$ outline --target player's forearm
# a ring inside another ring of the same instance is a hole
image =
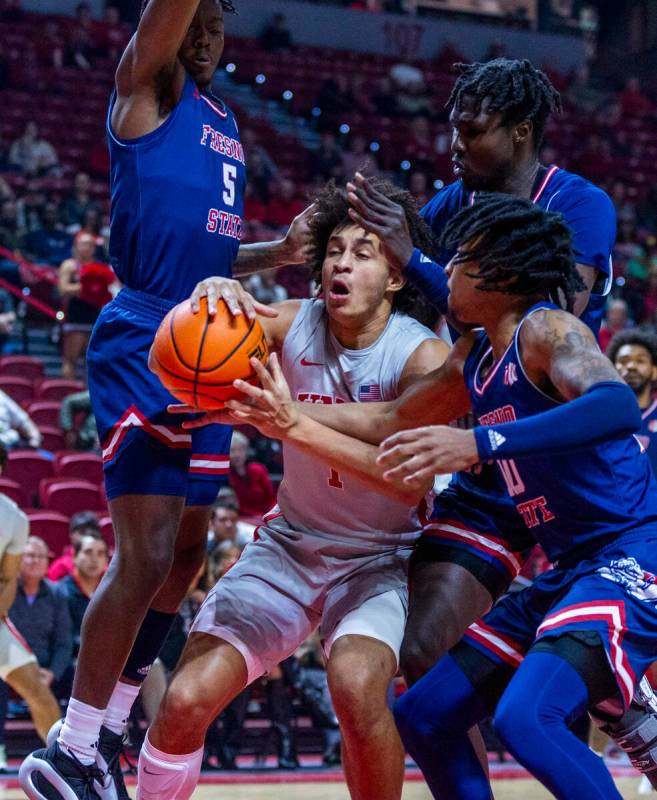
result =
[[[362,442],[374,445],[380,444],[383,440],[397,431],[395,409],[397,405],[395,401],[371,403],[343,403],[327,405],[319,403],[309,403],[301,402],[297,403],[298,409],[302,414],[328,428]]]
[[[384,469],[378,465],[376,460],[380,452],[378,447],[358,439],[330,429],[307,416],[301,415],[297,424],[288,430],[285,441],[311,455],[324,461],[328,466],[357,479],[372,490],[412,506],[417,504],[430,487],[428,486],[421,490],[402,490],[385,481],[383,477]]]
[[[423,295],[433,305],[444,315],[447,311],[447,303],[449,294],[448,281],[443,266],[429,258],[416,248],[404,270],[404,274]]]
[[[240,245],[237,258],[233,266],[233,273],[236,277],[240,277],[283,266],[294,263],[292,254],[284,239],[269,242]]]

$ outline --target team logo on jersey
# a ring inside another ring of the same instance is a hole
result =
[[[378,402],[382,400],[382,395],[380,386],[377,384],[367,384],[359,386],[358,398],[359,402]]]
[[[644,571],[634,557],[627,557],[612,560],[608,566],[598,569],[597,573],[604,578],[620,585],[631,595],[641,601],[657,604],[657,578],[654,574]]]
[[[506,365],[504,372],[504,385],[511,386],[518,380],[516,364],[512,362]]]
[[[501,446],[506,442],[506,438],[499,433],[493,430],[488,431],[489,440],[491,447],[492,451],[494,452]]]

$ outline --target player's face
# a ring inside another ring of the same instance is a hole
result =
[[[652,384],[657,378],[657,367],[653,364],[650,352],[640,344],[627,344],[620,348],[615,359],[615,366],[624,381],[638,394]]]
[[[477,279],[470,276],[478,273],[478,264],[474,261],[463,261],[455,262],[456,254],[448,264],[445,270],[448,277],[448,286],[449,290],[448,307],[450,316],[460,329],[466,330],[482,323],[482,303],[490,300],[490,295],[481,291],[477,288]],[[460,247],[457,256],[464,252]]]
[[[204,89],[209,87],[222,55],[224,46],[224,24],[223,9],[220,3],[215,0],[202,0],[179,52],[179,58],[185,69],[200,88]]]
[[[357,226],[353,225],[334,230],[328,242],[322,270],[322,284],[327,310],[330,317],[337,320],[369,320],[382,306],[388,293],[393,293],[402,288],[405,282],[400,272],[391,268],[383,252],[381,239]]]
[[[477,114],[473,96],[464,95],[461,100],[458,107],[454,107],[449,115],[452,128],[451,151],[455,177],[462,179],[465,187],[469,190],[496,190],[513,170],[514,152],[512,126],[503,125],[501,113],[488,113],[486,109],[488,104],[485,99]]]

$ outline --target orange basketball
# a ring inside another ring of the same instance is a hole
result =
[[[181,402],[207,410],[221,408],[227,399],[243,397],[231,384],[238,378],[257,384],[256,376],[249,362],[250,357],[256,357],[265,363],[268,356],[268,346],[264,332],[258,320],[249,321],[243,314],[236,317],[230,314],[224,301],[220,300],[217,305],[217,313],[212,317],[208,315],[206,298],[202,298],[199,313],[193,314],[189,300],[175,306],[165,317],[159,327],[149,354],[149,368],[158,376],[165,387]]]

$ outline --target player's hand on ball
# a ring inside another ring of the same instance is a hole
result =
[[[444,474],[464,470],[480,461],[474,431],[457,429],[447,426],[430,426],[401,432],[384,440],[380,445],[381,453],[377,459],[377,463],[386,468],[384,480],[397,482],[401,480],[405,486],[414,486],[420,482],[437,474]]]
[[[200,414],[199,418],[192,420],[185,420],[182,424],[183,429],[190,429],[203,427],[214,423],[229,425],[235,424],[230,411],[224,408],[208,411],[185,404],[172,404],[167,407],[167,411],[172,414]]]
[[[316,205],[314,202],[293,219],[284,239],[284,243],[285,261],[289,264],[304,264],[308,259],[308,249],[310,242],[310,230],[309,223],[316,211]]]
[[[357,172],[353,180],[347,184],[348,199],[351,205],[349,215],[353,221],[367,231],[373,233],[381,239],[386,256],[398,269],[403,270],[409,262],[414,249],[404,209],[397,203],[391,200],[375,188],[365,176]]]
[[[290,390],[280,367],[277,355],[273,353],[270,357],[266,368],[257,358],[252,358],[250,362],[260,381],[261,386],[256,386],[241,380],[234,381],[233,386],[247,397],[244,401],[232,399],[226,402],[226,406],[231,412],[233,423],[251,424],[263,434],[271,438],[284,438],[287,431],[298,422],[299,413],[291,397]]]
[[[250,319],[254,319],[258,313],[266,317],[278,317],[278,312],[270,307],[259,302],[246,291],[238,280],[221,277],[210,277],[198,283],[194,289],[190,299],[192,309],[194,313],[198,313],[200,309],[200,298],[207,297],[208,314],[212,316],[216,313],[218,300],[224,300],[228,309],[233,316],[244,314]]]

